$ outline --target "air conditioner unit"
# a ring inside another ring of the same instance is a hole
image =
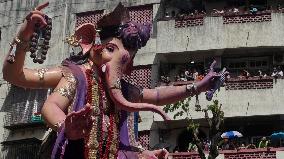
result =
[[[274,54],[273,59],[273,65],[284,65],[284,54],[283,53],[281,54]]]

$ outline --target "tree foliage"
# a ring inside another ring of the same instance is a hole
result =
[[[221,139],[221,129],[223,125],[224,121],[224,113],[221,108],[222,108],[222,104],[220,104],[218,100],[214,100],[212,104],[203,109],[199,109],[202,107],[198,104],[196,107],[195,111],[202,112],[204,113],[204,117],[206,120],[208,124],[209,128],[209,139],[211,143],[209,150],[209,154],[208,159],[214,159],[219,155],[218,148],[218,144]],[[198,152],[201,158],[202,159],[206,159],[205,154],[203,148],[203,144],[201,140],[200,140],[198,136],[199,124],[195,122],[194,121],[191,117],[190,112],[190,105],[189,103],[191,99],[190,98],[186,98],[185,100],[177,102],[178,103],[167,105],[163,108],[166,113],[170,112],[175,114],[173,118],[175,119],[178,117],[182,117],[185,113],[186,117],[185,118],[188,122],[189,123],[187,128],[191,132],[193,137],[193,141],[196,145],[198,149]],[[209,117],[209,113],[212,114],[212,117]]]

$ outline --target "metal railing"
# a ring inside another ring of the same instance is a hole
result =
[[[45,90],[26,90],[18,87],[12,86],[4,102],[2,111],[7,112],[7,113],[4,118],[4,127],[9,128],[17,127],[25,125],[38,124],[43,122],[40,112],[42,106],[47,96],[50,92],[51,91]]]

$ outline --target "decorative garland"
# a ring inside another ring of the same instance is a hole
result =
[[[94,113],[93,113],[95,120],[93,123],[93,126],[89,136],[86,137],[85,142],[85,158],[110,159],[116,159],[118,150],[117,151],[118,146],[118,142],[117,127],[118,116],[114,109],[110,109],[109,118],[109,122],[107,135],[105,139],[102,133],[103,131],[103,125],[104,113],[108,108],[103,106],[106,105],[107,101],[106,94],[103,88],[104,88],[102,83],[100,79],[96,80],[93,70],[88,69],[86,72],[87,80],[88,84],[86,101],[94,107]],[[104,139],[106,140],[106,146],[103,152]]]
[[[93,84],[91,76],[93,72],[91,71],[93,70],[87,69],[86,72],[86,76],[88,87],[87,86],[86,102],[90,104],[91,105],[93,105],[93,101],[92,100],[93,94],[92,90]],[[89,143],[90,135],[86,137],[85,140],[85,158],[89,158],[90,145]],[[91,131],[90,133],[92,133]]]
[[[118,130],[117,132],[118,128],[118,127],[117,123],[119,123],[118,113],[114,111],[112,117],[112,122],[110,119],[110,122],[113,128],[112,135],[113,136],[111,142],[109,149],[109,159],[117,159],[118,151],[119,141]],[[115,122],[116,120],[117,122]]]
[[[98,129],[99,131],[97,132],[99,136],[98,140],[99,139],[100,139],[99,142],[99,159],[102,159],[103,157],[103,151],[104,137],[102,133],[103,131],[103,121],[104,117],[103,104],[103,100],[107,100],[105,98],[104,89],[103,91],[103,86],[100,80],[98,81],[98,85],[100,96],[99,105],[100,113],[99,118],[100,116],[99,121]]]
[[[109,120],[110,124],[108,128],[108,130],[107,141],[105,150],[104,154],[103,159],[107,159],[109,158],[110,146],[112,142],[113,136],[113,120],[114,122],[113,117],[114,117],[113,114],[110,114],[109,116]]]

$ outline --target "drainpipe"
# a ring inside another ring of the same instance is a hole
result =
[[[64,21],[62,34],[62,38],[65,39],[66,35],[66,28],[67,22],[68,8],[67,4],[68,2],[69,1],[65,0],[65,4],[64,17]],[[61,55],[62,55],[61,59],[64,59],[65,57],[65,51],[66,53],[65,48],[65,43],[63,43],[61,49]]]

